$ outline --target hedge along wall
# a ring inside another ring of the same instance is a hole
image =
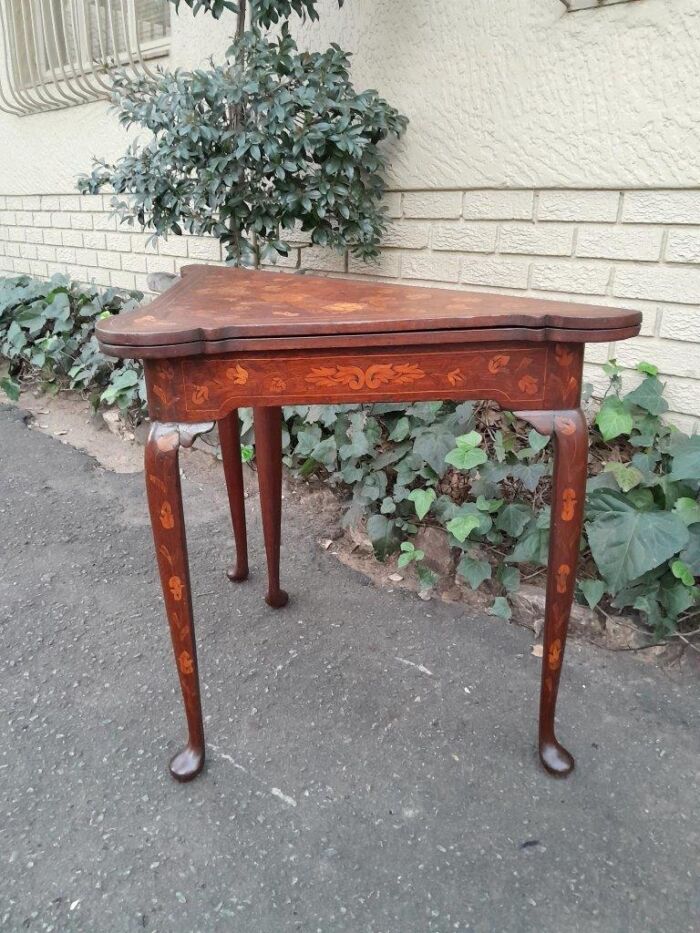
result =
[[[672,419],[689,432],[700,420],[700,310],[700,190],[479,189],[393,191],[386,197],[391,219],[379,265],[365,265],[354,259],[297,242],[289,257],[278,264],[287,272],[299,267],[333,275],[369,276],[383,280],[593,302],[640,309],[645,317],[641,337],[616,345],[592,345],[588,351],[587,378],[598,388],[607,383],[600,365],[611,356],[630,369],[641,359],[654,361],[666,383]],[[30,274],[43,277],[62,271],[83,282],[139,289],[149,294],[148,275],[155,272],[175,273],[185,263],[221,263],[220,244],[209,238],[183,236],[147,246],[148,235],[122,226],[110,214],[110,197],[65,194],[0,196],[0,275]]]

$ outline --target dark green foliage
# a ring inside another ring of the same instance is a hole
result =
[[[66,276],[56,275],[47,281],[22,277],[0,279],[0,356],[9,361],[9,374],[0,380],[0,386],[14,401],[19,397],[20,381],[27,376],[39,381],[46,391],[55,391],[62,386],[90,392],[94,404],[119,405],[124,411],[141,407],[146,399],[140,365],[128,361],[115,361],[104,356],[98,348],[94,330],[97,319],[134,308],[144,295],[138,292],[123,293],[110,288],[105,291],[71,282]]]
[[[318,20],[318,13],[316,9],[318,0],[252,0],[249,4],[251,21],[255,25],[266,28],[288,18],[293,14],[300,16],[307,16],[313,20]],[[233,0],[170,0],[178,10],[181,2],[192,9],[195,14],[201,10],[209,11],[217,20],[227,10],[235,13],[239,12],[239,4]],[[338,0],[338,6],[343,7],[344,0]]]
[[[399,565],[419,564],[424,555],[409,540],[420,524],[444,526],[461,555],[457,572],[472,589],[486,585],[495,596],[492,612],[508,618],[508,598],[520,584],[519,564],[533,570],[546,567],[549,536],[548,480],[552,465],[547,439],[490,406],[423,403],[414,405],[314,406],[286,410],[290,439],[288,462],[306,475],[323,470],[332,484],[342,484],[352,491],[347,521],[368,517],[368,533],[381,560],[400,549]],[[660,415],[668,409],[656,368],[645,362],[638,367],[642,378],[637,388],[623,396],[620,391],[620,369],[612,362],[607,368],[612,382],[591,429],[591,461],[586,510],[583,569],[579,597],[594,608],[604,598],[609,609],[637,609],[659,636],[669,632],[698,609],[699,589],[694,580],[700,573],[700,437],[690,437],[663,422]]]
[[[323,52],[299,52],[285,19],[294,12],[317,16],[312,0],[284,2],[263,0],[253,7],[254,28],[236,35],[223,64],[195,71],[158,72],[155,77],[130,78],[120,72],[113,78],[113,99],[121,124],[146,129],[150,135],[114,163],[97,161],[91,175],[81,178],[78,189],[89,194],[112,188],[118,196],[114,202],[122,221],[152,229],[156,237],[187,232],[218,237],[231,264],[257,265],[288,254],[288,237],[295,227],[309,234],[312,244],[350,251],[364,260],[375,259],[386,221],[383,207],[385,159],[382,142],[403,132],[408,121],[373,90],[357,92],[349,79],[350,56],[335,44]],[[258,26],[284,20],[276,37],[263,36]],[[203,4],[195,0],[189,6],[210,8],[215,15],[230,4]]]

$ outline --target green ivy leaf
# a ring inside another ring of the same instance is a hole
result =
[[[700,576],[700,525],[693,525],[688,529],[689,535],[689,540],[687,546],[680,552],[680,558],[689,568],[695,576]]]
[[[380,514],[372,514],[367,521],[367,532],[373,547],[376,556],[381,560],[385,560],[387,556],[396,551],[399,547],[399,541],[398,534],[395,522]]]
[[[682,582],[685,587],[692,587],[695,583],[695,579],[690,568],[686,563],[679,559],[672,562],[670,566],[671,571],[674,577]]]
[[[700,503],[696,500],[689,497],[679,497],[674,504],[673,510],[683,521],[687,527],[700,521]]]
[[[408,497],[414,504],[416,514],[419,520],[423,520],[430,510],[432,504],[436,498],[436,493],[432,487],[427,489],[415,489],[411,491]]]
[[[671,444],[672,467],[669,479],[674,481],[683,480],[698,480],[700,476],[700,435],[687,436],[681,435]]]
[[[493,604],[488,610],[489,614],[507,621],[511,619],[512,615],[512,610],[506,597],[496,597]]]
[[[390,441],[400,442],[406,439],[410,433],[410,422],[408,417],[404,416],[399,418],[389,436]]]
[[[519,589],[521,580],[521,574],[519,569],[513,566],[501,565],[498,574],[498,579],[503,586],[507,593],[515,593]]]
[[[605,400],[595,419],[603,438],[606,442],[622,435],[629,435],[633,428],[633,418],[624,401],[613,396]]]
[[[503,508],[496,521],[496,527],[504,532],[513,538],[518,538],[522,533],[530,521],[533,515],[531,507],[523,503],[509,503]]]
[[[604,472],[612,474],[621,490],[626,493],[640,484],[643,479],[643,475],[637,468],[615,461],[611,461],[606,464],[604,468]]]
[[[668,411],[669,407],[667,401],[663,398],[664,384],[655,376],[647,376],[636,389],[626,395],[625,401],[636,405],[653,415],[658,416]]]
[[[477,510],[485,512],[496,513],[504,504],[504,500],[500,499],[487,499],[484,495],[479,495],[476,501]]]
[[[19,400],[20,392],[20,384],[9,376],[7,377],[0,378],[0,387],[13,402],[17,402]]]
[[[667,512],[655,511],[639,512],[632,503],[619,494],[612,492],[602,492],[597,494],[598,511],[594,519],[586,524],[587,537],[598,569],[612,591],[616,592],[645,573],[662,564],[683,549],[689,541],[688,529],[677,515]]]
[[[658,376],[658,367],[650,363],[644,361],[640,361],[636,367],[637,371],[653,377]]]
[[[465,554],[461,559],[457,568],[457,573],[464,578],[472,590],[476,590],[484,581],[491,578],[492,570],[490,563],[485,560],[481,560],[473,558]]]
[[[529,431],[528,437],[529,445],[532,450],[536,452],[539,452],[547,446],[549,442],[549,437],[536,432],[534,429]]]
[[[593,609],[597,606],[605,592],[605,584],[602,580],[590,579],[580,580],[579,587],[590,608]]]
[[[461,470],[467,471],[476,467],[486,462],[488,458],[485,452],[478,448],[464,448],[458,447],[446,455],[445,462]]]
[[[546,471],[545,465],[540,463],[518,463],[511,466],[511,473],[514,478],[522,483],[525,488],[530,492],[534,492]]]
[[[470,514],[468,513],[459,515],[449,521],[446,526],[447,530],[462,544],[474,530],[480,528],[481,524],[481,517],[477,514]]]

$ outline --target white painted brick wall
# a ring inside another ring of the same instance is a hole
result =
[[[616,268],[613,292],[617,297],[664,301],[694,305],[700,303],[700,268],[693,268],[629,264]]]
[[[576,249],[576,255],[581,257],[655,262],[660,261],[664,234],[663,228],[653,228],[598,225],[582,226],[578,233]]]
[[[530,191],[486,190],[465,192],[464,199],[463,216],[467,219],[485,219],[506,220],[531,219],[533,215],[534,193]]]
[[[528,263],[524,261],[494,257],[485,258],[468,256],[464,258],[461,281],[468,285],[475,285],[513,289],[526,289],[528,280]]]
[[[432,239],[432,249],[440,251],[491,253],[495,252],[498,229],[498,224],[480,223],[461,223],[434,225]]]
[[[581,295],[591,295],[600,296],[605,295],[609,284],[612,267],[607,263],[597,264],[571,261],[551,262],[533,261],[531,275],[531,288],[539,290],[562,292],[569,292]]]
[[[433,219],[447,219],[460,217],[462,212],[462,193],[457,191],[439,192],[408,192],[403,195],[403,215],[408,218]]]
[[[367,265],[354,258],[307,245],[308,235],[296,230],[289,233],[290,253],[276,265],[287,272],[299,267],[329,275],[348,275],[479,290],[490,289],[512,293],[633,308],[643,312],[642,335],[633,341],[588,346],[586,377],[601,392],[607,383],[601,363],[615,355],[635,380],[634,367],[641,358],[658,364],[665,381],[673,418],[686,428],[700,421],[700,190],[483,190],[390,192],[384,200],[389,220],[379,263]],[[148,245],[150,234],[119,225],[111,210],[111,198],[60,193],[28,196],[0,196],[0,276],[25,273],[44,277],[62,271],[81,281],[146,291],[149,272],[175,272],[185,263],[222,263],[220,244],[207,237],[177,236]]]
[[[617,218],[620,199],[619,193],[612,191],[586,191],[557,190],[540,192],[537,213],[538,220],[550,220],[596,222],[614,222]]]
[[[506,223],[501,226],[499,245],[499,252],[506,253],[549,256],[566,256],[572,253],[575,230],[575,226],[571,224],[551,223]]]
[[[625,192],[623,199],[622,221],[626,223],[631,222],[661,224],[698,224],[700,220],[700,190],[679,190],[677,191],[643,191]]]
[[[669,232],[666,247],[666,260],[670,262],[689,263],[700,263],[700,229],[687,228],[685,229],[673,230]]]

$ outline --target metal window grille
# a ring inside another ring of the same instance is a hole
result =
[[[146,60],[167,53],[170,33],[170,5],[162,0],[0,0],[0,110],[20,116],[68,107],[109,96],[109,69],[117,66],[133,70],[151,72]]]

